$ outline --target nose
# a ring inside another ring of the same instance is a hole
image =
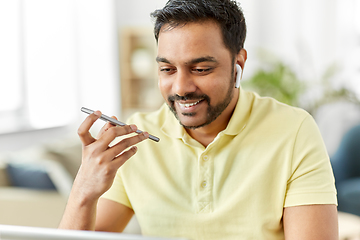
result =
[[[185,96],[186,94],[195,92],[197,88],[193,78],[190,73],[185,70],[179,69],[177,69],[176,75],[174,80],[172,84],[172,89],[173,93],[178,95],[181,96]]]

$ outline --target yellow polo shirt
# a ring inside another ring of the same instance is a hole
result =
[[[326,149],[313,118],[303,110],[287,106],[270,98],[262,98],[253,93],[240,89],[240,96],[234,113],[226,129],[218,134],[214,141],[205,148],[189,136],[165,105],[157,112],[145,114],[136,114],[127,122],[136,124],[140,129],[148,131],[161,139],[158,143],[148,140],[138,144],[138,153],[120,168],[111,189],[102,197],[124,204],[134,210],[144,235],[155,236],[180,237],[209,240],[216,239],[236,239],[277,240],[284,239],[282,221],[283,207],[313,204],[337,204],[333,175]]]

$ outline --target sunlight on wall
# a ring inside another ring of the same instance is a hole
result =
[[[22,0],[5,0],[0,2],[0,65],[0,87],[2,91],[0,95],[0,133],[9,132],[23,131],[69,125],[84,117],[80,112],[80,108],[85,105],[91,108],[103,110],[115,115],[120,115],[119,80],[118,63],[117,32],[114,1],[82,0],[55,0],[51,1],[43,0],[26,1]]]
[[[23,1],[25,11],[23,15],[25,44],[24,61],[25,62],[24,71],[26,75],[26,92],[29,116],[29,121],[32,127],[37,128],[44,128],[65,125],[71,122],[74,117],[74,111],[70,110],[76,101],[76,62],[74,34],[74,8],[71,0],[53,1],[41,0]]]
[[[6,35],[1,35],[0,53],[0,64],[1,68],[0,75],[0,89],[2,89],[0,96],[0,111],[6,111],[13,110],[19,107],[21,103],[21,95],[19,91],[16,90],[20,88],[21,80],[21,74],[20,67],[21,69],[20,48],[20,38],[21,34],[18,28],[12,26],[20,26],[20,12],[18,11],[20,2],[15,0],[13,1],[0,1],[0,29],[7,33]],[[9,24],[9,20],[13,25]]]

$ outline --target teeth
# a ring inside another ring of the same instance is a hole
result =
[[[202,100],[200,100],[198,101],[193,103],[189,103],[183,104],[184,103],[179,103],[179,105],[183,107],[188,108],[197,104]]]

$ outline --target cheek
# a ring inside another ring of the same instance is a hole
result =
[[[158,87],[164,99],[167,99],[168,97],[171,93],[171,85],[170,81],[167,81],[159,77],[158,82]]]
[[[202,92],[207,93],[214,95],[221,94],[221,92],[228,86],[225,86],[225,83],[221,77],[216,78],[215,76],[214,78],[208,79],[207,79],[199,84],[198,85],[199,88]]]
[[[213,102],[217,102],[222,100],[222,99],[228,95],[230,86],[230,83],[229,79],[219,78],[213,81],[208,81],[206,85],[203,86],[202,91],[203,92],[209,96],[212,100]],[[213,90],[216,89],[215,91]]]

